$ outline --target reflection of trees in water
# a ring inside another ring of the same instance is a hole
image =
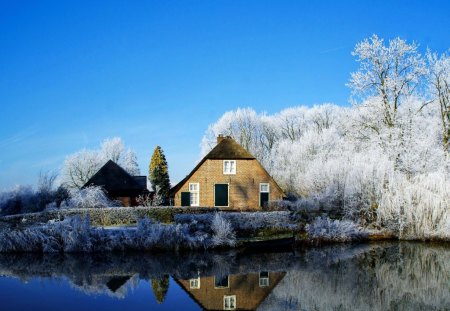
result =
[[[407,310],[448,310],[450,303],[449,283],[450,259],[450,247],[417,243],[387,243],[381,244],[338,245],[324,248],[307,249],[295,254],[289,253],[247,254],[235,251],[223,253],[211,253],[147,254],[78,254],[74,255],[40,254],[0,254],[0,275],[16,277],[25,281],[34,277],[68,279],[73,286],[89,293],[103,293],[119,297],[125,297],[128,289],[136,287],[140,279],[150,282],[158,301],[162,301],[167,293],[168,275],[178,279],[187,279],[206,276],[240,274],[245,274],[262,271],[287,271],[286,275],[262,304],[259,309],[264,310]]]
[[[390,244],[373,245],[368,251],[346,260],[334,261],[324,265],[319,270],[315,265],[309,266],[304,269],[295,269],[290,271],[261,306],[260,310],[412,310],[450,310],[450,294],[449,290],[450,272],[450,248],[446,246],[432,246],[420,243],[396,243]]]

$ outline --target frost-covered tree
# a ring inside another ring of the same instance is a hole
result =
[[[163,151],[160,146],[156,146],[152,155],[151,160],[149,166],[149,173],[148,178],[152,186],[153,191],[162,198],[164,203],[168,203],[170,192],[170,181],[168,169],[168,164]]]
[[[84,149],[67,157],[64,162],[61,173],[61,183],[65,185],[68,188],[73,190],[81,188],[108,160],[114,161],[132,175],[139,175],[139,169],[135,153],[130,149],[126,152],[124,152],[125,148],[122,139],[118,137],[116,137],[109,139],[105,139],[101,144],[99,150],[90,150]]]
[[[123,161],[123,167],[130,175],[135,176],[141,175],[140,174],[140,170],[137,161],[137,157],[135,153],[130,149],[129,148],[125,154]]]
[[[388,228],[403,238],[421,238],[442,237],[450,224],[448,192],[450,188],[450,158],[442,145],[448,125],[448,56],[428,53],[426,63],[419,53],[417,43],[410,44],[398,38],[386,43],[375,35],[357,44],[354,54],[360,64],[359,71],[351,75],[350,86],[355,96],[351,108],[327,104],[310,107],[291,107],[274,114],[259,113],[250,108],[229,111],[208,127],[202,141],[202,155],[215,146],[215,139],[218,134],[230,135],[250,151],[265,167],[287,194],[298,198],[294,206],[321,209],[329,213],[337,213],[365,227]]]
[[[442,125],[443,147],[445,151],[450,152],[450,134],[450,57],[447,52],[439,56],[439,55],[428,50],[426,55],[429,68],[429,74],[428,79],[432,96],[431,102],[436,102],[439,108],[440,120]]]
[[[395,126],[397,109],[401,105],[403,97],[411,95],[418,91],[422,79],[427,72],[424,59],[418,51],[418,46],[416,43],[408,44],[405,40],[398,38],[389,41],[389,44],[386,46],[383,39],[378,38],[377,34],[357,44],[352,54],[356,57],[360,65],[359,70],[351,74],[351,78],[349,84],[354,94],[366,98],[374,96],[380,98],[382,105],[384,123],[390,127]]]
[[[122,160],[125,148],[122,139],[119,137],[114,137],[109,139],[105,139],[101,144],[100,153],[101,156],[105,158],[106,161],[111,160],[115,162],[115,163],[119,163]]]
[[[68,188],[73,189],[78,189],[82,187],[101,167],[105,163],[103,157],[96,151],[88,150],[84,149],[69,156],[65,159],[61,173],[62,177],[62,181]]]

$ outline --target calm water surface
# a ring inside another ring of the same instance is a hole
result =
[[[166,254],[50,255],[0,255],[0,294],[2,310],[173,310],[371,310],[450,310],[450,246],[418,243],[384,243],[376,244],[343,245],[319,248],[311,248],[291,253],[249,253],[237,252],[215,253]]]

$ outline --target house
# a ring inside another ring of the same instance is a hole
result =
[[[232,209],[258,209],[262,207],[266,207],[270,201],[279,200],[283,198],[283,191],[253,155],[246,150],[231,137],[218,135],[217,144],[198,164],[189,175],[172,188],[172,194],[175,206],[189,206],[220,207]]]
[[[223,275],[200,277],[189,279],[174,279],[203,310],[256,310],[259,306],[273,290],[284,277],[287,272],[274,272],[263,271],[245,274]]]
[[[102,187],[105,191],[108,197],[113,200],[120,200],[124,206],[137,206],[136,198],[141,195],[148,194],[149,192],[147,188],[147,176],[132,176],[120,166],[111,160],[109,160],[98,172],[89,179],[83,187],[87,187],[93,185]]]

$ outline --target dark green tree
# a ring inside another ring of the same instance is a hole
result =
[[[160,304],[164,301],[168,291],[169,287],[169,276],[165,274],[162,278],[152,279],[151,282],[152,289],[158,303]]]
[[[153,191],[155,191],[155,202],[158,203],[154,205],[168,204],[169,199],[171,185],[168,171],[168,165],[163,151],[160,146],[156,146],[150,161],[149,168],[149,174],[148,178],[152,186]]]

